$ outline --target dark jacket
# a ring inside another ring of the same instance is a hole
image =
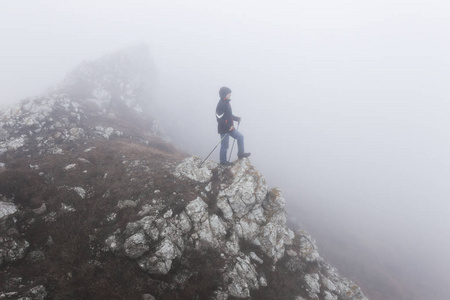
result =
[[[219,100],[219,101],[216,108],[216,119],[218,123],[218,133],[220,134],[224,134],[228,132],[233,124],[233,120],[238,120],[239,118],[233,115],[230,103],[230,100],[222,99]]]

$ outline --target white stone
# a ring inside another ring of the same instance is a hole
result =
[[[258,224],[247,219],[243,218],[244,219],[240,219],[238,223],[236,223],[236,233],[237,231],[239,237],[249,241],[252,241],[260,232],[260,227]]]
[[[115,213],[110,213],[109,215],[108,213],[107,220],[108,222],[112,222],[116,220],[117,214]]]
[[[156,256],[161,258],[164,260],[171,260],[175,258],[181,254],[174,244],[169,239],[165,238],[162,242],[157,249],[155,253]]]
[[[0,266],[4,261],[8,262],[12,262],[17,261],[24,258],[27,250],[29,247],[29,243],[25,240],[21,239],[23,240],[13,240],[7,241],[2,243],[2,248],[0,248]]]
[[[127,239],[124,244],[124,248],[125,254],[129,257],[134,259],[137,258],[141,257],[144,253],[148,251],[150,247],[148,245],[143,232],[138,232]]]
[[[335,295],[329,292],[330,291],[325,291],[324,293],[325,297],[324,295],[324,300],[338,300],[338,299],[337,295]]]
[[[225,219],[231,221],[233,220],[233,211],[226,198],[219,198],[217,202],[217,205],[221,210],[223,214]]]
[[[215,292],[216,294],[214,298],[212,299],[215,300],[228,300],[229,296],[228,293],[227,293],[223,291],[219,290],[220,291]]]
[[[268,286],[267,285],[267,282],[265,277],[261,276],[259,279],[259,284],[264,287]]]
[[[17,207],[12,203],[8,202],[0,201],[0,219],[6,216],[13,214],[17,211]]]
[[[139,266],[144,270],[151,274],[167,274],[170,270],[171,265],[171,261],[167,263],[163,261],[161,261],[158,257],[154,256],[150,256],[152,257],[145,257],[141,259],[138,263]]]
[[[16,139],[12,138],[8,143],[7,141],[7,149],[10,150],[15,150],[19,148],[24,146],[25,142],[25,140],[26,136],[21,136],[21,137]]]
[[[170,209],[162,216],[166,219],[167,219],[171,217],[172,217],[173,213],[172,209]]]
[[[207,221],[197,225],[196,227],[198,234],[199,239],[199,243],[197,243],[197,248],[201,248],[202,246],[206,245],[214,247],[220,247],[220,245],[217,239],[212,232],[210,225],[211,224]]]
[[[320,257],[316,246],[312,240],[312,238],[304,232],[300,233],[303,235],[300,239],[300,251],[299,253],[306,261],[311,262],[316,261],[321,258]]]
[[[325,288],[330,291],[333,292],[336,290],[336,286],[334,285],[332,281],[327,278],[323,276],[321,278],[322,283],[324,287]]]
[[[30,289],[30,294],[33,295],[33,299],[40,300],[42,300],[46,298],[47,294],[45,287],[42,285],[38,286],[37,286]]]
[[[199,197],[189,203],[186,207],[185,210],[187,214],[193,222],[197,223],[200,222],[204,222],[208,216],[208,212],[206,210],[208,206],[207,205],[200,197]]]
[[[263,260],[259,257],[255,254],[257,253],[251,252],[250,253],[250,258],[260,264],[264,263],[263,262]]]
[[[234,256],[238,254],[240,250],[239,241],[239,240],[236,234],[234,232],[225,244],[225,248],[224,251],[229,255],[230,255]]]
[[[184,233],[186,233],[190,231],[191,229],[191,223],[189,219],[189,218],[185,212],[183,212],[177,216],[176,226]]]
[[[150,294],[143,294],[142,296],[142,300],[156,300],[156,298]]]
[[[64,203],[61,203],[61,210],[67,212],[74,212],[75,210],[75,208],[69,205],[65,205]]]
[[[69,170],[75,168],[77,164],[70,164],[66,166],[65,165],[64,170]]]
[[[250,262],[250,258],[244,255],[244,258],[238,257],[236,259],[237,261],[233,269],[228,273],[226,277],[233,278],[233,282],[228,285],[228,291],[232,296],[240,298],[250,297],[250,289],[259,289],[259,284],[256,271],[254,266]]]
[[[285,227],[285,231],[284,242],[285,245],[292,245],[294,240],[295,236],[294,232],[290,229]]]
[[[216,215],[212,215],[209,220],[209,222],[211,229],[212,232],[215,237],[224,237],[226,234],[226,224]]]
[[[261,233],[258,237],[258,238],[261,243],[261,249],[270,257],[278,259],[279,258],[283,256],[284,252],[284,248],[280,249],[281,248],[276,246],[278,246],[278,241],[277,237],[278,237],[277,231],[278,233],[278,229],[273,223],[269,223],[263,227],[261,231]]]
[[[250,210],[258,204],[260,204],[265,200],[268,190],[265,182],[265,178],[246,162],[248,160],[241,160],[230,169],[234,176],[233,182],[227,187],[219,192],[218,198],[221,199],[226,198],[235,215],[240,218],[247,214]]]
[[[120,209],[136,207],[137,205],[138,204],[134,201],[130,200],[120,200],[117,205],[118,208]]]
[[[32,210],[34,214],[39,215],[41,215],[47,212],[47,208],[45,203],[43,203],[40,207]]]
[[[52,154],[63,154],[63,150],[57,147],[53,147],[55,148],[51,148],[50,151]]]
[[[80,197],[84,199],[86,195],[86,191],[81,187],[74,187],[73,189]]]
[[[105,129],[105,135],[107,138],[108,140],[113,133],[114,133],[114,129],[111,127],[109,127]]]
[[[174,175],[178,177],[186,177],[195,181],[205,183],[211,180],[212,176],[212,169],[218,165],[210,161],[206,162],[200,167],[200,165],[202,162],[198,157],[192,156],[194,157],[189,157],[185,159],[182,163],[177,166]]]
[[[317,298],[318,300],[318,295],[317,295],[320,291],[319,275],[316,273],[312,273],[314,274],[306,274],[304,277],[305,281],[307,285],[307,290],[310,298],[316,299]]]

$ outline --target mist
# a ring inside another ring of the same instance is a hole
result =
[[[331,259],[330,238],[343,239],[347,242],[362,243],[360,256],[377,259],[395,269],[386,271],[404,285],[402,289],[407,290],[418,281],[435,291],[432,299],[445,299],[439,292],[450,280],[447,269],[450,264],[450,202],[450,132],[449,104],[450,54],[450,3],[443,1],[379,1],[372,3],[357,1],[283,1],[188,1],[151,1],[89,1],[66,2],[36,1],[23,5],[13,2],[0,2],[0,66],[0,107],[45,91],[83,60],[91,60],[124,47],[144,42],[149,46],[156,68],[157,79],[153,115],[165,125],[167,134],[183,151],[205,158],[219,141],[214,113],[221,85],[231,87],[233,114],[243,117],[239,130],[244,134],[246,150],[252,153],[250,160],[266,177],[270,186],[280,188],[285,196],[289,216],[310,231]],[[219,161],[217,149],[209,159]],[[351,273],[343,274],[360,283]]]

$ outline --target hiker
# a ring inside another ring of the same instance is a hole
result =
[[[227,159],[227,152],[229,145],[229,136],[230,136],[237,140],[238,146],[238,155],[237,153],[239,159],[249,157],[251,153],[244,153],[244,137],[235,127],[234,129],[233,121],[240,122],[241,118],[233,115],[230,103],[231,99],[231,90],[227,87],[221,87],[219,91],[220,99],[216,108],[216,117],[218,124],[218,132],[221,136],[220,161],[221,164],[227,166],[232,165]]]

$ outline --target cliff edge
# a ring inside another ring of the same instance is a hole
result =
[[[50,94],[26,100],[0,114],[0,287],[0,299],[313,299],[367,299],[354,283],[340,276],[337,271],[321,258],[313,238],[305,231],[293,231],[286,226],[285,200],[279,190],[269,188],[263,175],[246,159],[237,161],[233,166],[225,168],[210,160],[200,167],[201,159],[181,152],[162,138],[160,129],[149,116],[148,90],[151,85],[147,80],[152,71],[143,67],[142,58],[149,67],[151,61],[141,46],[111,55],[92,63],[84,63]]]

